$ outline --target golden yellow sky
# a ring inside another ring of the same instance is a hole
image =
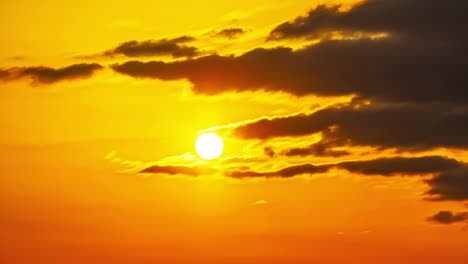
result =
[[[463,64],[452,63],[450,79],[454,92],[443,90],[440,102],[400,90],[360,90],[356,87],[389,83],[385,78],[396,79],[389,85],[419,85],[438,92],[439,79],[418,79],[414,82],[411,76],[432,76],[431,70],[445,73],[451,53],[436,61],[439,68],[422,59],[426,51],[413,43],[429,36],[418,24],[402,16],[394,28],[361,10],[355,23],[353,17],[333,22],[338,13],[352,12],[352,1],[281,1],[275,0],[205,1],[57,1],[3,0],[0,4],[0,84],[2,95],[0,99],[0,263],[64,263],[246,263],[466,263],[467,219],[467,142],[463,136],[467,112],[462,90],[465,79],[455,73]],[[195,46],[199,53],[194,56],[106,56],[102,54],[127,41],[173,39],[188,35],[195,39],[178,45]],[[81,63],[97,63],[103,66],[86,76],[67,77],[49,82],[39,80],[40,74],[22,72],[37,66],[51,67],[53,76],[58,69]],[[195,151],[195,140],[202,131],[214,131],[222,137],[225,147],[220,158],[209,161],[199,158]],[[318,25],[317,30],[269,41],[265,40],[278,25],[287,22],[299,24],[298,28]],[[321,14],[331,18],[301,24],[294,19],[321,4],[345,4],[335,11]],[[432,180],[454,172],[460,187],[441,186],[439,201],[430,201],[427,191],[440,183]],[[367,172],[367,162],[400,159],[402,166],[389,172]],[[140,173],[151,166],[202,169],[202,174]],[[158,61],[162,66],[153,75],[151,65],[142,65],[143,77],[122,66],[130,60],[142,62]],[[318,141],[327,145],[325,152],[316,149],[305,155],[288,155],[287,151],[296,148],[307,149]],[[240,28],[245,32],[232,38],[220,37],[216,33],[228,28]],[[362,41],[365,45],[361,61],[346,53]],[[309,78],[309,68],[313,92],[301,93],[303,83],[294,79]],[[281,171],[312,163],[312,169],[291,175]],[[427,65],[427,72],[419,72],[419,64],[409,61],[409,53]],[[447,220],[434,217],[440,211],[450,211],[457,215]],[[365,61],[365,51],[378,61],[388,62],[387,67]],[[373,49],[375,43],[391,46],[388,58],[377,48]],[[446,43],[454,42],[455,51],[464,40],[448,35]],[[406,111],[401,117],[402,133],[395,130],[400,121],[390,115]],[[333,64],[336,57],[350,59],[354,64]],[[422,134],[411,119],[425,121],[420,129],[431,128]],[[423,16],[408,5],[410,17]],[[222,59],[220,64],[209,65],[211,56]],[[293,56],[277,70],[277,61]],[[449,114],[431,118],[432,110]],[[335,43],[333,53],[326,49],[328,43]],[[324,61],[316,65],[305,64],[316,59]],[[280,59],[270,58],[268,54],[278,52]],[[362,120],[356,116],[363,112],[367,114]],[[349,49],[346,42],[358,43]],[[374,126],[380,119],[389,122]],[[369,28],[361,25],[368,20]],[[2,77],[3,71],[12,76]]]

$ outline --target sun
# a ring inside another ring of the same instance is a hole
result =
[[[199,156],[204,159],[209,160],[214,159],[218,157],[222,154],[224,146],[223,143],[222,139],[217,135],[213,133],[207,133],[199,136],[196,142],[196,150]]]

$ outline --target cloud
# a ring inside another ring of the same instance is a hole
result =
[[[167,55],[175,58],[184,57],[191,57],[199,55],[199,51],[196,47],[184,45],[182,44],[196,40],[195,38],[188,36],[182,36],[177,38],[169,39],[139,41],[134,40],[125,42],[112,49],[97,55],[85,56],[81,56],[81,58],[89,59],[102,56],[113,57],[117,55],[123,55],[129,57],[140,57],[163,56]]]
[[[438,0],[371,0],[357,4],[349,11],[341,12],[338,6],[319,6],[312,10],[304,17],[298,17],[295,21],[283,23],[271,32],[270,38],[277,39],[326,34],[330,34],[337,31],[350,32],[390,32],[390,36],[383,38],[332,39],[322,38],[320,42],[297,50],[281,47],[270,49],[258,48],[239,56],[227,56],[211,55],[192,60],[165,63],[159,61],[147,62],[131,61],[126,63],[113,65],[113,69],[120,73],[139,78],[155,78],[165,80],[173,80],[186,79],[193,83],[193,90],[198,93],[212,95],[227,92],[236,92],[262,90],[273,92],[284,92],[299,96],[309,95],[328,96],[355,95],[360,98],[383,102],[446,102],[466,104],[468,100],[468,76],[465,74],[468,66],[464,58],[468,56],[466,48],[468,39],[465,33],[468,23],[465,17],[465,12],[468,8],[468,2],[455,0],[442,1]]]
[[[10,74],[11,74],[9,70],[6,70],[0,69],[0,80],[6,80],[10,78]]]
[[[444,1],[436,0],[368,0],[357,4],[347,11],[340,11],[341,5],[320,5],[312,9],[304,16],[300,16],[292,21],[284,22],[273,29],[270,33],[268,39],[273,40],[292,38],[317,38],[325,36],[331,32],[340,32],[346,34],[351,34],[357,32],[379,33],[384,32],[403,38],[412,38],[416,37],[425,39],[429,38],[443,42],[450,38],[466,38],[464,31],[466,27],[465,10],[468,9],[468,5],[465,1],[451,0]]]
[[[50,84],[61,81],[67,80],[82,79],[91,77],[94,73],[94,72],[103,68],[101,65],[94,63],[91,64],[84,63],[80,64],[76,64],[61,68],[56,68],[58,69],[43,66],[27,67],[16,67],[3,70],[0,69],[0,79],[6,81],[19,80],[17,79],[30,78],[33,84]]]
[[[468,219],[468,212],[459,212],[445,211],[441,211],[436,214],[432,216],[427,218],[428,221],[435,222],[441,224],[451,224],[459,222],[466,222]]]
[[[371,160],[342,162],[331,164],[318,165],[308,164],[295,165],[275,171],[264,172],[250,171],[235,171],[227,172],[227,176],[235,178],[262,177],[266,178],[277,177],[287,178],[303,174],[316,174],[326,172],[333,168],[343,169],[353,173],[357,173],[365,175],[375,175],[392,176],[400,174],[405,175],[415,175],[422,174],[437,173],[455,169],[462,167],[462,163],[455,160],[439,156],[427,156],[423,157],[401,157],[383,158]]]
[[[169,166],[171,165],[165,166],[154,165],[140,171],[140,173],[155,173],[173,175],[179,174],[183,175],[194,176],[200,176],[213,173],[216,170],[211,168],[199,166]]]
[[[298,165],[288,167],[280,170],[267,172],[247,171],[234,171],[226,172],[226,175],[233,178],[240,178],[261,177],[267,178],[278,177],[287,178],[303,174],[311,174],[322,173],[328,171],[330,167],[326,165],[321,165],[304,164]]]
[[[326,96],[334,96],[355,95],[359,98],[390,102],[437,102],[466,103],[468,99],[468,92],[465,88],[468,84],[468,77],[465,73],[467,66],[463,58],[464,51],[452,49],[450,41],[445,47],[435,47],[430,43],[414,41],[402,41],[391,38],[385,39],[328,40],[298,50],[282,47],[270,49],[258,48],[239,56],[226,56],[212,55],[189,60],[172,62],[152,61],[148,62],[134,61],[111,65],[116,72],[139,78],[152,78],[164,80],[177,80],[186,79],[193,83],[193,91],[201,94],[214,95],[227,92],[255,91],[284,92],[299,96],[311,95]]]
[[[306,156],[310,155],[326,157],[340,157],[345,156],[350,154],[348,151],[344,150],[334,150],[330,148],[335,145],[334,143],[330,141],[325,139],[317,143],[315,143],[307,147],[301,148],[291,148],[284,151],[282,152],[286,156]]]
[[[350,172],[368,175],[375,175],[392,176],[398,174],[424,174],[441,172],[459,168],[463,166],[461,163],[453,159],[439,156],[426,156],[424,157],[410,158],[402,157],[384,158],[365,161],[354,161],[337,163],[334,167],[344,169]]]
[[[222,169],[199,165],[187,166],[189,165],[154,165],[141,170],[140,173],[149,173],[173,175],[183,175],[197,177],[222,172],[228,177],[240,179],[247,178],[289,178],[306,174],[310,175],[326,173],[332,169],[338,169],[345,170],[351,173],[366,175],[374,175],[390,177],[395,176],[416,176],[426,174],[435,174],[431,179],[424,180],[429,186],[426,199],[431,201],[446,200],[468,200],[468,165],[453,159],[441,156],[423,156],[421,157],[395,157],[381,158],[369,160],[351,161],[315,165],[309,164],[292,165],[278,170],[270,171],[260,171],[250,170],[241,166],[237,168],[229,169]]]
[[[276,153],[273,148],[274,147],[268,146],[264,148],[264,154],[269,157],[273,157],[277,154]]]
[[[431,188],[426,192],[430,196],[429,200],[455,200],[459,201],[468,200],[468,165],[465,165],[457,169],[452,170],[444,172],[439,175],[425,181]]]
[[[229,126],[235,136],[244,139],[268,140],[277,137],[300,137],[313,134],[321,134],[321,140],[306,147],[295,147],[276,152],[270,147],[263,148],[266,158],[280,154],[289,157],[307,155],[341,157],[351,153],[338,148],[349,146],[371,146],[378,150],[392,148],[398,151],[423,151],[441,147],[463,149],[468,147],[468,97],[467,52],[465,48],[467,44],[465,11],[468,3],[454,0],[443,1],[427,0],[370,0],[357,4],[348,11],[342,11],[341,6],[319,6],[311,10],[306,16],[281,24],[270,33],[269,40],[296,38],[320,38],[317,43],[298,49],[283,47],[254,49],[241,55],[222,56],[217,54],[168,62],[155,60],[145,62],[136,60],[110,65],[116,72],[138,78],[151,78],[163,80],[187,80],[193,84],[192,88],[195,93],[213,95],[229,92],[259,91],[288,93],[299,97],[308,95],[327,96],[354,96],[352,103],[323,109],[313,113],[261,119]],[[226,175],[234,178],[257,177],[292,177],[297,175],[322,173],[334,168],[360,174],[389,176],[402,175],[436,174],[433,178],[426,181],[430,187],[428,194],[433,199],[461,200],[467,198],[464,164],[455,160],[436,156],[413,158],[397,157],[363,161],[350,161],[321,165],[307,164],[295,165],[278,170],[258,171],[254,168],[235,169],[227,171]],[[378,39],[371,36],[377,33],[386,33]],[[337,33],[345,38],[332,39]]]
[[[226,28],[216,33],[215,36],[224,38],[233,39],[237,38],[240,35],[245,34],[245,31],[241,28]]]
[[[189,42],[195,40],[193,37],[185,36],[172,39],[151,40],[141,41],[142,42],[134,41],[129,41],[121,44],[114,49],[105,53],[108,55],[112,55],[121,54],[131,57],[170,55],[176,58],[181,57],[192,57],[198,55],[198,51],[197,48],[191,46],[181,45],[179,44]]]
[[[329,147],[350,145],[371,146],[379,148],[399,148],[409,150],[423,150],[441,147],[464,148],[468,146],[468,109],[464,107],[454,108],[448,105],[406,104],[391,104],[387,105],[373,105],[356,107],[352,105],[343,107],[332,107],[309,114],[304,114],[268,119],[262,119],[235,127],[233,131],[234,135],[246,139],[267,139],[287,136],[298,137],[321,132],[323,138],[319,144],[323,144],[325,149]],[[313,148],[304,152],[313,152]],[[292,154],[302,154],[300,153],[288,153]]]

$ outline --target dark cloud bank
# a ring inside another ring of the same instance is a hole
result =
[[[431,188],[426,192],[428,200],[468,200],[468,169],[467,165],[454,159],[438,156],[425,156],[423,157],[403,157],[383,158],[371,160],[339,162],[332,164],[317,165],[311,164],[305,164],[290,166],[279,170],[262,172],[258,171],[244,170],[236,170],[222,171],[226,176],[239,179],[246,178],[288,178],[300,175],[306,174],[310,175],[324,173],[332,169],[341,169],[353,173],[365,175],[379,175],[390,177],[399,175],[406,176],[414,176],[426,174],[437,174],[433,179],[425,180]],[[216,169],[198,166],[160,166],[156,165],[143,169],[140,173],[156,173],[173,175],[178,174],[193,176],[199,176],[217,172]]]
[[[248,91],[259,90],[287,92],[299,96],[313,94],[322,96],[357,95],[361,98],[393,102],[423,102],[444,101],[456,103],[465,103],[468,97],[467,89],[468,79],[466,73],[467,61],[451,49],[435,50],[429,46],[422,48],[419,44],[391,39],[361,40],[330,40],[295,51],[289,48],[256,49],[238,57],[213,55],[191,60],[167,63],[159,61],[144,62],[134,61],[112,65],[115,71],[138,78],[155,78],[165,80],[187,79],[194,84],[193,88],[194,92],[212,95],[230,91]]]
[[[372,146],[378,149],[389,148],[395,148],[400,151],[417,151],[433,149],[438,147],[459,148],[465,149],[468,145],[468,112],[466,107],[448,107],[444,105],[410,104],[401,105],[389,104],[391,105],[367,106],[357,108],[350,106],[324,109],[309,115],[299,115],[269,119],[264,119],[242,125],[234,129],[234,133],[241,138],[252,139],[252,138],[265,140],[273,137],[288,136],[301,136],[316,133],[322,133],[322,139],[308,148],[293,148],[282,152],[287,155],[341,156],[347,154],[330,149],[337,146]],[[442,172],[432,178],[424,181],[431,187],[427,193],[430,200],[468,200],[468,167],[453,160],[447,160],[433,159],[429,160],[398,159],[374,161],[362,167],[363,163],[341,163],[339,167],[349,171],[364,174],[374,174],[387,175],[392,174],[392,169],[400,168],[402,174]],[[253,173],[254,176],[283,176],[282,171],[261,175]],[[387,169],[383,169],[382,165],[387,165]],[[239,175],[246,175],[249,173],[243,172]]]
[[[326,172],[334,168],[346,170],[350,172],[366,175],[374,175],[393,176],[401,174],[404,175],[412,175],[434,173],[464,168],[464,164],[452,159],[440,156],[425,156],[423,157],[403,157],[383,158],[371,160],[357,161],[351,161],[320,165],[304,164],[292,166],[276,171],[265,172],[247,171],[226,171],[227,175],[234,178],[259,177],[282,177],[286,178],[304,174],[314,174]],[[203,166],[168,166],[154,165],[139,171],[142,173],[157,173],[173,175],[178,174],[183,174],[193,176],[198,176],[203,174],[216,172],[217,170]]]
[[[468,148],[468,53],[466,48],[468,41],[466,13],[468,2],[455,0],[369,0],[360,3],[346,11],[340,11],[340,6],[317,6],[304,15],[278,25],[270,33],[266,40],[271,41],[287,39],[321,39],[318,43],[296,50],[285,47],[255,49],[239,56],[227,56],[213,55],[173,62],[153,61],[148,62],[132,61],[111,65],[112,69],[119,73],[139,78],[152,78],[164,80],[187,80],[191,82],[195,93],[213,95],[229,92],[255,91],[284,92],[300,97],[305,95],[334,96],[354,95],[353,103],[347,106],[336,106],[313,113],[266,119],[240,125],[232,130],[239,138],[267,140],[277,137],[299,137],[320,132],[322,140],[304,148],[292,148],[277,152],[270,148],[265,148],[265,154],[272,158],[277,155],[296,156],[307,155],[341,157],[351,153],[333,147],[360,146],[371,146],[380,149],[393,148],[399,151],[423,151],[442,147],[464,149]],[[333,168],[337,168],[360,174],[385,176],[430,174],[434,177],[425,180],[429,187],[427,200],[468,200],[468,166],[462,162],[438,156],[416,158],[390,158],[365,161],[342,162],[324,165],[304,164],[266,172],[240,170],[226,172],[227,176],[236,178],[255,177],[291,177],[301,174],[323,173]],[[460,222],[466,220],[466,214],[443,211],[428,220],[444,223]],[[335,40],[329,37],[337,32],[346,38]],[[373,38],[369,35],[385,33],[385,37]],[[371,101],[371,105],[359,104],[365,101]]]
[[[423,157],[408,158],[404,157],[384,158],[371,160],[342,162],[331,164],[320,165],[304,164],[292,166],[276,171],[265,172],[247,171],[234,171],[227,173],[232,177],[236,178],[253,177],[281,177],[286,178],[304,174],[313,174],[322,173],[334,168],[346,170],[350,172],[366,175],[381,175],[385,176],[406,175],[416,175],[421,174],[436,173],[449,170],[457,169],[464,166],[456,160],[438,156],[427,156]]]
[[[441,201],[442,200],[452,200],[459,201],[468,200],[468,165],[465,165],[459,168],[447,171],[438,175],[431,179],[425,181],[430,187],[428,193],[431,197],[431,200]]]
[[[394,147],[406,150],[425,150],[440,147],[467,148],[468,144],[468,108],[464,106],[454,107],[449,105],[425,104],[388,104],[390,105],[362,106],[358,108],[351,106],[327,108],[308,115],[304,114],[268,119],[264,119],[238,126],[234,130],[234,134],[244,139],[267,139],[275,137],[292,136],[302,136],[321,132],[323,137],[321,144],[332,147],[350,145],[373,146],[379,148],[390,148]]]
[[[347,33],[361,32],[378,33],[384,32],[406,38],[415,38],[437,40],[444,43],[447,39],[456,40],[463,37],[465,41],[467,36],[460,36],[460,33],[466,32],[466,19],[464,19],[468,5],[467,1],[451,0],[442,1],[438,0],[368,0],[357,4],[351,10],[343,12],[339,11],[340,5],[320,5],[312,9],[304,16],[299,16],[295,20],[279,24],[270,34],[268,39],[273,40],[290,38],[317,37],[336,31]]]
[[[455,0],[442,1],[436,0],[391,0],[381,1],[371,0],[358,5],[347,12],[340,12],[337,7],[320,6],[310,11],[308,15],[280,25],[271,32],[270,39],[277,39],[303,37],[335,31],[356,32],[389,33],[389,37],[377,39],[331,40],[323,39],[320,43],[295,51],[289,48],[256,49],[237,57],[212,55],[192,60],[168,63],[155,61],[147,63],[136,61],[113,65],[113,70],[139,78],[156,78],[166,80],[187,79],[193,83],[195,92],[207,94],[217,94],[229,91],[243,91],[254,90],[281,91],[300,96],[310,94],[325,96],[354,94],[362,98],[391,102],[425,102],[444,101],[454,103],[466,103],[468,96],[467,86],[468,82],[466,52],[467,38],[465,12],[468,8],[468,2]]]
[[[83,63],[81,64],[76,64],[61,68],[52,68],[43,66],[27,67],[17,67],[6,69],[4,70],[0,69],[0,80],[6,81],[10,81],[22,79],[27,78],[31,79],[33,84],[50,84],[61,81],[67,80],[82,79],[91,77],[96,71],[104,68],[101,65],[94,63],[91,64]]]

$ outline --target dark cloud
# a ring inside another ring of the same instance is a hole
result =
[[[220,37],[231,39],[232,39],[236,38],[245,33],[245,31],[241,28],[226,28],[228,29],[224,29],[218,32],[215,36]]]
[[[179,174],[193,176],[200,176],[200,175],[213,173],[215,170],[211,168],[204,167],[198,166],[163,166],[155,165],[144,169],[139,172],[142,173],[156,173],[174,175]]]
[[[287,156],[307,156],[309,155],[327,157],[340,157],[345,156],[351,154],[345,150],[336,150],[330,149],[336,145],[336,144],[329,140],[325,139],[321,141],[313,144],[307,147],[301,148],[291,148],[284,151],[283,150],[283,154]]]
[[[151,40],[141,41],[140,42],[135,40],[126,42],[121,44],[115,48],[108,51],[104,52],[104,55],[107,56],[124,55],[128,57],[145,57],[156,56],[169,55],[175,58],[184,57],[191,57],[195,56],[199,54],[198,48],[191,46],[183,45],[183,43],[189,42],[195,40],[193,37],[185,36],[172,39]]]
[[[468,77],[467,48],[468,40],[466,30],[468,23],[465,12],[468,8],[468,2],[456,0],[371,0],[358,4],[348,12],[340,12],[338,6],[320,6],[314,9],[305,17],[300,17],[294,21],[282,24],[272,31],[270,38],[283,38],[323,34],[337,31],[352,32],[391,32],[390,36],[385,38],[371,39],[367,38],[332,40],[323,39],[317,44],[294,51],[288,48],[256,49],[237,57],[212,55],[194,60],[166,63],[154,61],[146,63],[135,61],[114,65],[113,68],[118,72],[140,78],[156,78],[164,80],[187,79],[193,83],[195,92],[206,94],[217,94],[229,91],[249,91],[254,90],[281,91],[300,96],[311,94],[322,96],[355,95],[361,98],[383,101],[402,102],[455,102],[467,104],[468,98]]]
[[[428,200],[468,200],[468,168],[466,164],[450,158],[439,156],[424,156],[422,157],[399,157],[381,158],[370,160],[354,161],[350,161],[319,165],[309,164],[303,164],[290,166],[279,170],[271,171],[257,171],[251,170],[247,167],[240,167],[236,169],[228,169],[223,172],[226,176],[234,178],[288,178],[305,174],[313,175],[327,172],[331,169],[341,169],[353,173],[365,175],[378,175],[390,177],[398,175],[405,176],[411,176],[425,174],[437,174],[434,177],[424,181],[429,185],[430,189],[426,192]],[[221,171],[218,169],[205,166],[190,166],[154,165],[140,171],[140,173],[150,173],[174,175],[178,174],[192,176],[200,176],[212,174]]]
[[[350,172],[368,175],[376,175],[391,176],[397,174],[421,174],[436,173],[459,168],[463,165],[456,160],[438,156],[425,156],[427,157],[408,158],[404,157],[384,158],[366,161],[354,161],[337,163],[334,167],[344,169]]]
[[[274,147],[268,146],[264,148],[264,153],[265,155],[270,157],[274,157],[276,154],[273,148]]]
[[[339,10],[342,5],[320,5],[310,10],[306,16],[301,16],[292,21],[282,23],[272,30],[268,39],[273,40],[304,37],[317,38],[325,36],[331,32],[353,33],[357,32],[380,33],[384,32],[404,38],[420,38],[443,42],[451,38],[466,38],[466,28],[467,24],[465,12],[468,8],[467,1],[451,0],[442,1],[436,0],[369,0],[356,4],[352,9],[343,12]]]
[[[393,176],[398,174],[405,175],[413,175],[435,173],[459,168],[464,165],[453,159],[439,156],[427,156],[425,157],[410,157],[406,158],[402,157],[383,158],[371,160],[342,162],[333,164],[318,165],[306,164],[291,166],[280,170],[267,172],[247,171],[232,171],[227,173],[228,176],[235,178],[258,177],[263,177],[267,178],[274,177],[291,177],[303,174],[313,174],[322,173],[334,168],[346,170],[353,173],[357,173],[367,175],[374,175]]]
[[[99,70],[104,67],[100,65],[95,63],[90,64],[85,63],[81,64],[76,64],[61,68],[56,68],[58,69],[43,66],[29,67],[20,67],[10,68],[6,70],[0,70],[0,79],[7,81],[16,80],[24,78],[30,78],[33,84],[51,84],[60,81],[67,80],[82,79],[91,77],[95,71]]]
[[[428,199],[435,200],[456,200],[460,201],[464,200],[468,200],[468,166],[466,165],[457,169],[456,169],[441,173],[441,174],[431,179],[424,181],[431,187],[427,193],[431,197]]]
[[[436,214],[432,216],[427,218],[428,221],[434,222],[442,224],[450,224],[460,222],[466,222],[468,219],[468,212],[459,212],[445,211],[441,211]]]
[[[133,61],[111,65],[115,71],[138,78],[154,78],[164,80],[173,80],[186,79],[194,84],[193,89],[196,93],[212,95],[229,92],[262,90],[276,92],[285,92],[299,96],[312,94],[323,96],[357,95],[359,98],[383,101],[400,102],[424,102],[445,101],[455,103],[467,102],[468,98],[468,86],[467,63],[462,53],[450,48],[431,47],[431,43],[399,41],[391,38],[387,39],[329,40],[294,51],[290,48],[256,49],[237,57],[213,55],[190,60],[171,62],[154,61],[146,62]]]
[[[279,153],[287,156],[306,155],[340,157],[349,153],[334,148],[346,146],[371,146],[379,149],[394,148],[400,151],[420,151],[442,147],[462,149],[468,147],[468,84],[467,41],[465,12],[468,6],[468,2],[453,0],[444,1],[428,0],[371,0],[358,4],[348,11],[340,11],[339,6],[320,6],[312,10],[304,17],[280,25],[271,32],[270,39],[303,38],[322,38],[318,43],[295,50],[283,47],[269,49],[259,48],[238,56],[212,55],[172,62],[154,61],[145,62],[137,61],[115,64],[110,67],[117,72],[138,78],[152,78],[164,80],[187,80],[191,82],[195,93],[214,95],[226,92],[258,91],[283,92],[299,96],[311,95],[324,96],[354,95],[354,102],[371,101],[371,106],[354,104],[325,109],[309,114],[304,114],[260,120],[235,127],[233,132],[236,136],[246,139],[267,139],[286,136],[297,137],[318,133],[322,135],[321,141],[304,148],[292,148]],[[250,177],[292,177],[296,175],[320,173],[337,168],[360,174],[390,176],[399,175],[438,174],[427,182],[430,187],[428,194],[434,200],[463,200],[468,198],[465,165],[454,160],[441,157],[404,158],[399,157],[364,161],[356,161],[322,165],[302,164],[275,171],[260,172],[249,169],[225,172],[228,176],[237,178]],[[353,37],[336,40],[328,38],[334,31]],[[385,38],[368,38],[372,33],[389,33]],[[264,153],[268,156],[274,156],[274,150],[265,148]]]
[[[231,171],[226,173],[228,177],[238,178],[261,177],[269,178],[274,177],[278,177],[287,178],[302,174],[311,174],[322,173],[328,171],[330,167],[327,165],[318,165],[318,166],[310,164],[303,164],[289,167],[276,171],[267,172],[245,171]]]
[[[281,117],[270,119],[263,119],[242,125],[234,129],[234,134],[244,139],[266,139],[285,136],[301,136],[321,132],[323,137],[322,143],[327,146],[351,145],[372,146],[379,148],[390,148],[394,147],[409,150],[421,150],[441,147],[464,148],[468,146],[468,109],[465,107],[453,108],[446,105],[436,105],[390,104],[392,105],[362,106],[358,108],[352,106],[327,108],[308,115],[303,114],[285,117]]]
[[[10,78],[10,71],[6,70],[0,69],[0,80],[6,80]]]

